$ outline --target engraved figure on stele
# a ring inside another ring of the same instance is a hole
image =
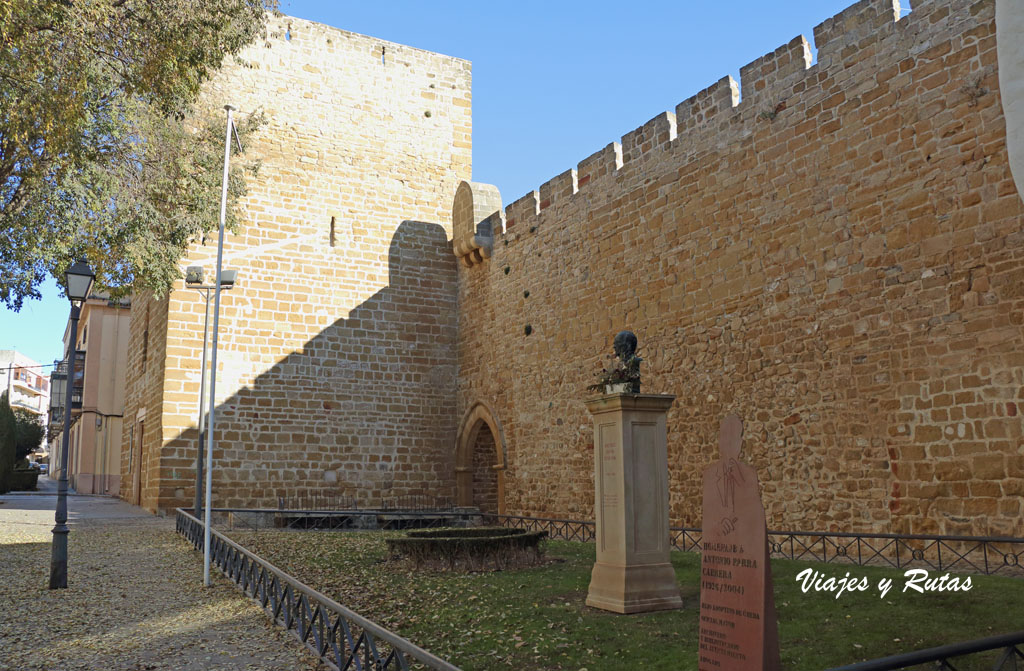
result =
[[[742,423],[734,414],[722,420],[719,444],[719,459],[703,472],[703,500],[699,658],[699,671],[776,671],[781,668],[765,518],[756,470],[739,460],[742,438]]]

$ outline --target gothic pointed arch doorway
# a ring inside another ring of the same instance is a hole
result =
[[[460,506],[477,507],[481,512],[502,514],[505,510],[504,491],[504,472],[506,468],[506,444],[500,423],[487,405],[480,400],[471,405],[464,416],[459,428],[456,449],[456,469],[457,501]]]

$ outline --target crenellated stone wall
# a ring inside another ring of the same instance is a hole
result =
[[[759,473],[770,528],[1024,535],[1024,207],[1010,175],[997,66],[994,0],[922,0],[901,20],[894,0],[862,0],[813,30],[818,63],[812,65],[808,41],[801,36],[741,69],[740,84],[727,77],[628,134],[479,223],[494,231],[493,253],[475,265],[459,266],[459,415],[484,402],[504,428],[503,506],[507,513],[593,519],[593,444],[584,400],[617,331],[631,327],[640,339],[645,392],[678,395],[668,417],[671,518],[674,524],[700,525],[701,473],[713,458],[720,418],[736,412],[747,427],[744,454]]]
[[[677,395],[668,419],[671,521],[699,525],[702,470],[712,461],[721,417],[736,412],[746,427],[745,457],[758,471],[770,528],[1024,535],[1024,206],[1011,176],[996,43],[995,0],[920,0],[903,19],[893,0],[863,0],[798,38],[659,115],[504,208],[495,188],[472,181],[469,63],[287,17],[272,18],[267,43],[254,45],[207,89],[210,110],[231,102],[245,114],[262,107],[270,122],[249,148],[264,164],[243,203],[243,227],[225,246],[225,267],[239,269],[238,286],[224,295],[220,330],[215,505],[265,506],[315,493],[346,495],[368,505],[399,497],[446,500],[509,513],[593,518],[593,432],[583,402],[617,331],[631,327],[640,338],[645,392]],[[153,510],[192,503],[203,307],[199,294],[179,287],[168,298],[134,297],[122,466],[122,496]],[[215,240],[210,239],[181,262],[214,268]]]

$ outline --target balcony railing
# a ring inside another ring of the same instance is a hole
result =
[[[45,393],[45,386],[43,383],[41,378],[33,381],[26,380],[22,378],[16,377],[12,381],[12,387],[21,390],[23,390],[32,395],[35,396]]]
[[[39,403],[33,404],[29,403],[21,399],[15,397],[15,398],[10,399],[10,406],[13,408],[21,408],[32,412],[39,415],[43,414],[45,412],[45,408],[40,408]]]

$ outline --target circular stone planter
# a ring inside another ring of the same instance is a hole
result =
[[[408,559],[417,567],[477,570],[491,569],[495,570],[534,565],[540,562],[543,552],[539,542],[548,536],[546,531],[531,531],[498,527],[472,527],[466,528],[427,529],[410,531],[403,537],[386,539],[390,556]]]

